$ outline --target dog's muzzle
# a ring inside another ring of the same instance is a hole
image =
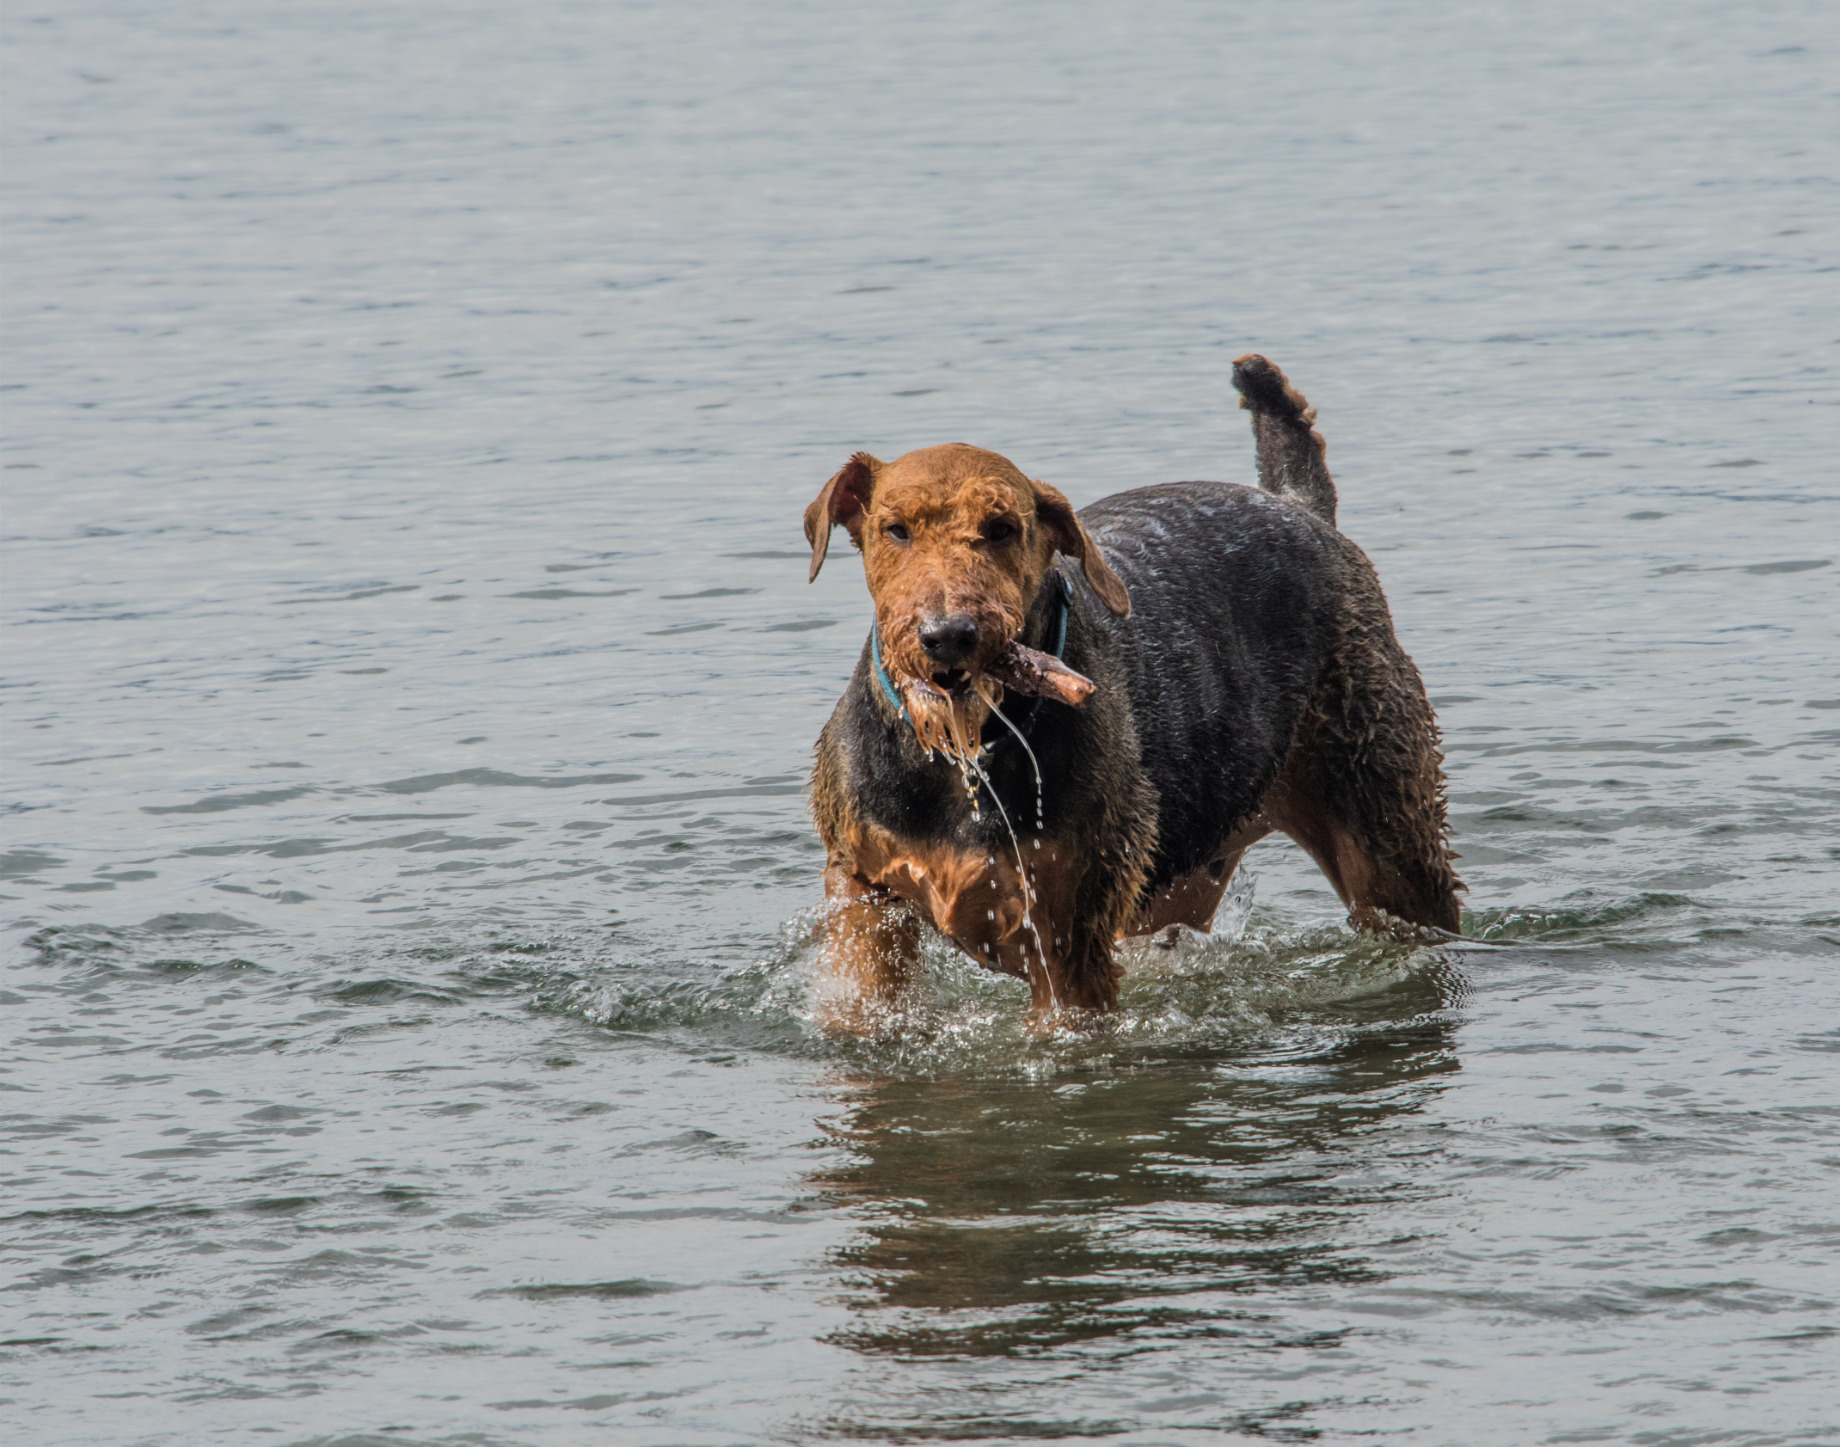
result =
[[[976,653],[978,642],[978,625],[969,614],[954,613],[941,616],[937,615],[924,619],[918,631],[918,640],[929,660],[944,670],[956,669],[967,663]]]

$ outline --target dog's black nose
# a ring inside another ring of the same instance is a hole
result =
[[[977,623],[969,615],[958,613],[927,619],[919,629],[918,636],[922,647],[929,657],[946,668],[954,667],[967,661],[975,650],[978,634]]]

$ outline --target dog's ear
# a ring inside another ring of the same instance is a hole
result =
[[[826,484],[804,513],[804,531],[812,550],[808,581],[815,580],[826,556],[830,534],[834,526],[841,524],[848,529],[853,540],[860,544],[861,517],[872,495],[876,476],[885,464],[867,453],[857,452]]]
[[[1105,560],[1099,547],[1080,523],[1068,499],[1056,489],[1040,481],[1031,481],[1036,501],[1036,513],[1046,536],[1063,555],[1079,561],[1089,585],[1111,613],[1121,618],[1131,616],[1131,602],[1127,589]]]

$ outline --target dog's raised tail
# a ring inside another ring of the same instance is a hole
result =
[[[1316,412],[1286,378],[1280,369],[1261,354],[1246,354],[1233,363],[1233,384],[1241,396],[1240,406],[1252,413],[1260,489],[1296,502],[1334,526],[1336,515],[1336,490],[1325,460],[1325,439],[1313,428]]]

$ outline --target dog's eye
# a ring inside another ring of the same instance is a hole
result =
[[[900,523],[889,523],[885,529],[886,534],[895,541],[903,543],[911,541],[911,533],[905,525]]]
[[[1009,520],[999,519],[985,525],[982,531],[983,536],[988,542],[999,543],[1007,541],[1016,535],[1018,528]]]

